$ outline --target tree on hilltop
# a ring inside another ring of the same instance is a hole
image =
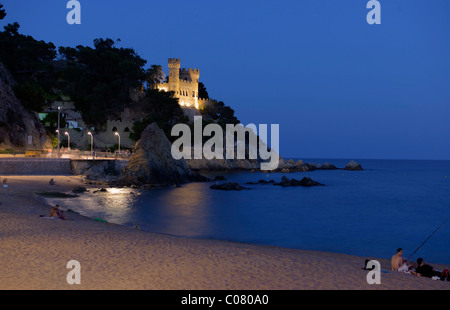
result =
[[[161,65],[152,65],[151,68],[147,69],[146,74],[146,82],[148,83],[149,87],[149,88],[153,88],[157,85],[155,84],[161,83],[163,82],[165,78],[165,74],[164,73]]]
[[[198,97],[201,98],[205,99],[209,99],[209,96],[205,86],[202,82],[199,82],[198,85]]]
[[[216,122],[223,127],[227,124],[236,124],[240,123],[234,114],[235,111],[230,107],[225,105],[222,101],[218,101],[213,100],[200,109],[200,113],[204,116]]]
[[[40,112],[45,108],[46,101],[54,98],[53,88],[57,79],[54,72],[52,63],[56,55],[56,49],[53,43],[49,42],[39,41],[30,36],[24,35],[19,33],[20,26],[16,21],[15,23],[4,26],[4,31],[0,32],[0,60],[11,73],[15,81],[14,92],[17,97],[25,108]]]
[[[4,19],[5,18],[7,14],[6,13],[4,8],[3,10],[3,6],[0,2],[0,20]]]
[[[114,41],[110,39],[95,39],[94,48],[79,45],[75,48],[69,47],[60,47],[59,52],[65,65],[61,72],[62,81],[61,86],[64,92],[68,94],[74,102],[76,109],[80,111],[85,122],[99,129],[105,126],[108,119],[119,119],[122,111],[131,104],[130,93],[131,89],[139,88],[145,80],[145,73],[144,66],[146,62],[132,48],[118,48],[114,46]]]
[[[133,125],[132,131],[130,133],[130,139],[135,141],[139,140],[142,132],[147,126],[153,122],[156,122],[160,128],[164,131],[168,139],[173,142],[176,139],[171,136],[172,126],[176,123],[188,123],[189,119],[185,115],[178,102],[178,99],[174,97],[174,92],[165,92],[150,88],[145,91],[145,96],[142,101],[136,104],[134,108],[140,111],[143,117],[140,121],[136,121]]]

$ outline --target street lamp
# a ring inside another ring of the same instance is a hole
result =
[[[115,132],[115,135],[118,136],[118,147],[119,157],[120,155],[120,134],[117,132]]]
[[[57,130],[57,147],[58,159],[60,156],[60,130],[59,132],[60,126],[60,112],[61,108],[62,107],[58,106],[58,117],[57,124],[58,122],[57,127],[58,127]]]
[[[68,132],[64,132],[66,133],[64,134],[68,136],[68,149],[70,152],[70,136]]]
[[[91,136],[91,154],[93,154],[93,136],[91,132],[86,133]],[[93,158],[94,160],[94,155]]]

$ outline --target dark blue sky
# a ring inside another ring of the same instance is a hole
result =
[[[57,46],[91,45],[95,38],[122,39],[118,46],[134,48],[139,55],[151,64],[161,64],[167,74],[167,57],[181,58],[182,67],[200,68],[200,79],[206,86],[211,97],[223,101],[235,110],[238,118],[245,124],[251,123],[280,124],[280,152],[285,157],[432,159],[450,159],[450,0],[381,0],[381,25],[369,25],[366,21],[368,0],[259,0],[255,1],[185,0],[174,1],[158,0],[79,0],[82,6],[81,25],[67,25],[67,0],[1,0],[8,14],[0,26],[16,21],[21,25],[21,33],[31,35],[37,39],[52,42]]]

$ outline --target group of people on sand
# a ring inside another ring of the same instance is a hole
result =
[[[67,220],[66,216],[64,215],[63,210],[60,209],[58,204],[56,204],[56,205],[52,207],[50,211],[49,218],[59,219],[63,220]],[[40,217],[45,217],[44,215],[40,215]]]
[[[441,271],[437,270],[432,266],[424,262],[423,258],[418,258],[416,263],[403,258],[403,248],[398,248],[396,254],[392,255],[391,262],[391,267],[393,271],[403,272],[412,274],[418,276],[431,278],[435,280],[450,281],[449,272],[447,269]]]
[[[62,210],[59,207],[59,205],[55,205],[55,206],[51,208],[49,217],[55,218],[55,217],[59,219],[65,220],[67,219],[64,215]]]

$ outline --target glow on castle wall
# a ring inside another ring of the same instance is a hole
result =
[[[198,109],[209,100],[206,99],[198,98],[198,93],[199,69],[190,69],[180,68],[181,64],[180,59],[174,58],[169,58],[168,62],[169,72],[169,81],[167,82],[158,84],[157,89],[161,91],[173,91],[175,98],[178,98],[180,106],[187,107],[194,107]]]

